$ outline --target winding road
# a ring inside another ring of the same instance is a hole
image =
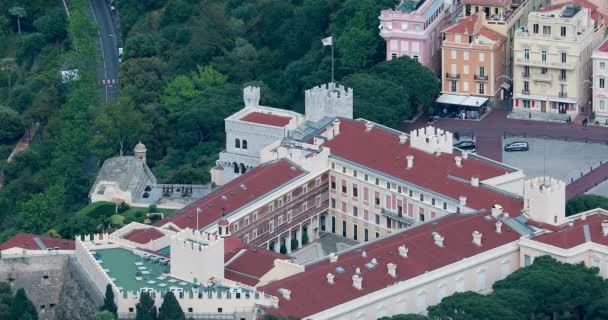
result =
[[[114,13],[111,12],[108,0],[89,0],[89,4],[94,21],[98,27],[98,36],[100,55],[102,60],[99,64],[98,71],[98,76],[99,82],[102,87],[102,101],[107,101],[117,97],[118,91],[119,59],[117,33],[114,21]]]

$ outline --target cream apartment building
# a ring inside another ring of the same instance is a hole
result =
[[[608,125],[608,49],[608,41],[606,41],[597,48],[593,53],[592,59],[593,67],[593,101],[592,105],[595,116],[595,121],[600,124],[604,125]]]
[[[554,114],[565,120],[568,116],[574,117],[582,112],[587,112],[590,94],[591,56],[595,34],[594,22],[591,16],[591,10],[572,4],[562,4],[544,8],[540,12],[529,13],[527,26],[518,30],[515,34],[514,49],[515,59],[513,77],[513,112],[537,112]]]

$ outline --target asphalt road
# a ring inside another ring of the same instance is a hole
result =
[[[99,63],[98,74],[99,83],[102,88],[102,101],[107,101],[116,97],[118,93],[118,84],[119,62],[116,31],[109,5],[107,0],[89,0],[93,18],[98,27],[99,40],[99,48],[102,61]]]

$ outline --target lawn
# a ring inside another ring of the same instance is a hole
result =
[[[147,213],[150,212],[149,208],[131,207],[121,212],[116,213],[116,204],[109,202],[96,202],[88,205],[77,212],[74,216],[79,218],[88,217],[94,219],[104,219],[110,216],[111,223],[118,226],[121,226],[132,221],[143,222]],[[159,212],[163,213],[165,218],[171,215],[177,210],[171,209],[160,209],[156,208],[155,212]]]

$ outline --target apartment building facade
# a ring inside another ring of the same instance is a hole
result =
[[[444,96],[437,101],[447,101],[446,96],[454,95],[483,97],[496,102],[502,98],[503,83],[506,82],[505,71],[506,37],[488,28],[484,24],[485,17],[481,15],[474,15],[466,18],[458,23],[443,30],[442,55],[442,64],[443,68],[442,79],[442,92]]]
[[[380,35],[386,42],[386,61],[403,56],[408,56],[413,59],[428,67],[436,74],[440,74],[440,56],[441,38],[440,33],[449,21],[449,10],[450,6],[445,0],[402,0],[395,9],[383,10],[379,16],[380,24]]]
[[[594,50],[592,57],[593,75],[593,92],[592,105],[595,116],[595,121],[599,124],[608,125],[608,88],[607,84],[608,78],[608,40]]]
[[[515,63],[513,78],[514,87],[513,104],[513,111],[534,111],[538,112],[560,114],[564,117],[571,116],[573,117],[589,108],[591,65],[590,60],[595,32],[590,10],[576,5],[567,4],[548,7],[540,11],[529,14],[527,27],[519,29],[515,35],[514,47]]]

